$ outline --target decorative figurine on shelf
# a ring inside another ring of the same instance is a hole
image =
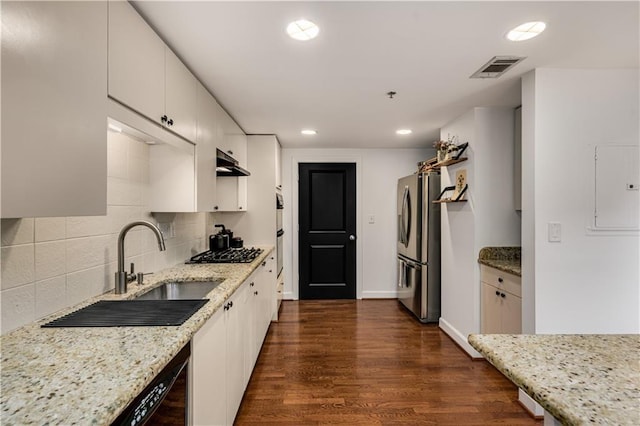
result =
[[[455,152],[459,150],[459,147],[456,143],[457,136],[451,137],[449,134],[446,141],[443,140],[435,141],[433,145],[437,152],[437,163],[443,162],[449,160],[453,158]]]
[[[434,142],[433,145],[437,152],[437,161],[438,163],[446,161],[448,152],[451,146],[457,148],[455,144],[451,141],[444,141],[440,140]]]

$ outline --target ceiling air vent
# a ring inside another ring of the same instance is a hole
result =
[[[515,65],[525,59],[525,57],[507,56],[495,56],[480,68],[480,69],[470,76],[470,78],[497,78],[499,77]]]

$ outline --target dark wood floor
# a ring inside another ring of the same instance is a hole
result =
[[[435,325],[421,325],[394,300],[363,300],[359,301],[284,301],[279,322],[272,324],[236,419],[236,425],[265,424],[313,425],[318,424],[372,425],[400,424],[411,425],[482,425],[489,424],[522,425],[543,424],[533,420],[517,402],[517,388],[485,361],[473,361]]]

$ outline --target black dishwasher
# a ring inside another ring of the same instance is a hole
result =
[[[112,424],[119,426],[158,425],[186,425],[188,413],[188,364],[191,351],[189,342],[167,365],[139,395],[132,401]]]

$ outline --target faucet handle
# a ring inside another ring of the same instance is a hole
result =
[[[126,282],[127,284],[132,282],[136,280],[135,267],[134,263],[132,261],[130,264],[130,273],[126,273],[125,271]]]
[[[143,284],[144,276],[146,275],[150,275],[154,273],[142,273],[140,272],[136,274],[136,281],[138,285],[142,285]]]

